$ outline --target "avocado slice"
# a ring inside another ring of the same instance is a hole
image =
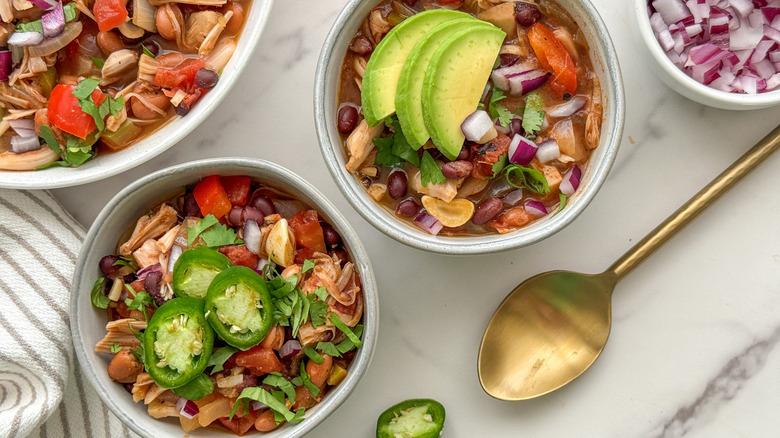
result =
[[[364,73],[361,92],[363,112],[369,126],[374,126],[395,112],[395,103],[396,89],[403,65],[415,45],[430,29],[444,22],[465,17],[474,18],[466,13],[447,9],[433,9],[416,14],[408,18],[390,30],[376,47],[367,64]]]
[[[496,26],[488,25],[471,27],[457,32],[440,45],[432,58],[423,83],[422,104],[425,123],[433,142],[444,155],[453,160],[458,156],[465,139],[460,127],[465,118],[476,110],[506,34]]]
[[[485,26],[490,24],[470,17],[450,21],[440,24],[429,31],[415,46],[409,55],[404,65],[398,83],[395,101],[397,115],[403,132],[409,143],[415,149],[419,149],[431,138],[424,121],[422,106],[422,92],[423,84],[432,56],[444,41],[456,32],[475,26]]]

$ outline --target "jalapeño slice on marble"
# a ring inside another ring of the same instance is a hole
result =
[[[205,309],[208,321],[216,333],[231,346],[244,350],[251,348],[261,342],[270,330],[273,320],[273,304],[270,294],[262,277],[252,269],[242,266],[233,266],[219,273],[210,284],[205,302]]]
[[[184,385],[202,373],[206,367],[213,348],[214,340],[214,332],[207,322],[203,309],[204,300],[188,297],[171,299],[158,308],[151,319],[144,333],[144,354],[146,370],[158,385],[164,388],[176,388]]]
[[[392,438],[400,436],[412,438],[438,438],[443,428],[445,417],[445,408],[438,402],[431,399],[410,399],[397,404],[389,408],[380,415],[377,421],[376,438]]]
[[[215,250],[203,246],[183,252],[174,265],[173,278],[173,288],[174,292],[177,297],[187,297],[204,298],[212,281],[218,274],[233,265],[226,256]]]

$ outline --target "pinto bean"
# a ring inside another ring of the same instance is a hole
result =
[[[269,409],[259,414],[255,421],[254,425],[257,430],[261,432],[269,432],[274,430],[278,428],[281,424],[277,425],[274,416],[273,412]]]
[[[488,198],[479,203],[476,208],[471,220],[474,224],[479,225],[485,224],[499,215],[503,209],[503,202],[497,198]]]
[[[323,354],[324,361],[320,364],[316,364],[315,362],[310,360],[307,364],[306,369],[307,374],[309,374],[311,382],[316,386],[321,387],[325,383],[327,378],[331,371],[333,359],[330,355]]]
[[[111,31],[105,32],[98,32],[96,40],[97,40],[97,44],[104,53],[108,54],[124,49],[125,47],[120,38],[117,34]]]
[[[225,29],[227,33],[233,35],[237,35],[241,31],[244,18],[244,8],[240,3],[236,2],[228,2],[222,9],[222,15],[226,14],[228,11],[232,11],[233,15],[228,22]]]
[[[285,334],[284,328],[278,325],[274,325],[260,344],[263,348],[277,351],[281,348],[284,342]]]
[[[134,116],[139,119],[146,120],[150,120],[161,117],[160,114],[144,105],[140,100],[135,97],[130,97],[130,105]],[[165,110],[170,106],[170,100],[163,93],[154,93],[151,92],[147,93],[140,93],[150,104],[162,109]]]
[[[135,382],[138,375],[142,368],[142,366],[135,356],[128,350],[120,350],[114,357],[109,364],[108,369],[109,376],[114,380],[121,383],[131,383]]]

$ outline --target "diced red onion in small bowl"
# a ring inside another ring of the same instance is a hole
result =
[[[27,137],[23,137],[18,135],[12,137],[10,141],[11,143],[11,148],[12,152],[18,154],[31,151],[37,150],[41,148],[40,141],[37,136]]]
[[[416,225],[433,235],[437,235],[441,230],[444,226],[436,218],[426,212],[421,212],[414,220]]]
[[[27,46],[35,45],[41,43],[44,38],[43,34],[33,31],[28,32],[15,32],[9,37],[7,41],[8,45],[20,47]]]
[[[536,217],[540,217],[544,216],[548,214],[546,207],[539,201],[532,200],[525,203],[524,207],[527,212],[532,215]]]
[[[581,109],[586,104],[588,99],[586,97],[578,95],[561,104],[555,106],[548,110],[546,113],[548,116],[557,118],[568,117],[572,115]]]
[[[495,139],[495,131],[496,129],[492,120],[486,111],[482,110],[477,110],[466,118],[461,125],[461,130],[467,140],[474,142],[483,143],[488,141],[491,134]]]
[[[294,339],[286,341],[280,349],[279,354],[281,359],[286,359],[298,354],[302,349],[302,347],[299,341]]]
[[[557,140],[553,139],[549,139],[537,145],[538,148],[536,153],[536,157],[540,163],[547,163],[551,161],[559,158],[561,154]]]
[[[538,147],[534,142],[518,134],[515,134],[510,143],[508,151],[508,158],[511,163],[526,165],[532,161],[537,152]]]
[[[43,30],[43,34],[45,38],[52,38],[60,35],[64,29],[65,25],[65,18],[61,0],[59,0],[53,9],[42,16],[41,19]]]
[[[256,254],[260,254],[260,246],[262,235],[262,233],[258,224],[255,220],[247,220],[244,225],[243,232],[243,239],[246,246],[252,253]]]
[[[520,201],[521,201],[523,197],[523,193],[522,189],[515,189],[510,192],[500,199],[505,203],[512,206],[516,205]]]
[[[199,414],[199,409],[196,403],[183,397],[180,397],[176,404],[176,408],[181,416],[188,419],[193,419],[195,415]]]
[[[582,174],[580,168],[575,164],[570,170],[566,172],[561,183],[560,184],[559,188],[562,193],[570,197],[578,188],[580,184]]]
[[[183,252],[183,250],[181,246],[174,244],[171,248],[169,257],[168,268],[168,272],[173,272],[176,262]]]

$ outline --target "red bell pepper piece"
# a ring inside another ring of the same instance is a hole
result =
[[[93,7],[93,13],[99,29],[102,32],[106,32],[117,27],[127,20],[128,14],[125,1],[119,0],[96,0]]]
[[[577,83],[576,68],[570,55],[563,45],[551,31],[541,23],[536,23],[528,30],[527,34],[532,47],[543,68],[554,73],[551,83],[551,88],[561,97],[565,94],[573,95],[577,88]]]
[[[290,220],[289,224],[293,231],[296,239],[296,243],[298,247],[307,248],[316,252],[326,253],[327,251],[325,244],[323,229],[319,222],[318,215],[315,210],[307,210],[296,213]]]
[[[78,100],[72,93],[75,88],[74,85],[61,84],[54,87],[50,95],[47,114],[50,121],[54,126],[68,133],[78,137],[84,140],[91,133],[97,129],[95,122],[92,116],[84,112],[78,104]],[[99,89],[95,89],[91,96],[97,107],[105,101],[105,95]]]
[[[235,206],[244,206],[247,204],[251,182],[251,178],[244,176],[227,176],[220,178],[223,186],[232,205]]]
[[[205,178],[194,187],[193,191],[193,195],[204,217],[211,214],[219,219],[228,214],[232,207],[229,199],[222,185],[218,176],[214,175]]]

